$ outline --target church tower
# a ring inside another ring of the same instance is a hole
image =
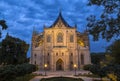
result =
[[[68,24],[64,19],[61,13],[62,12],[60,12],[57,18],[54,23],[50,26],[48,27],[44,26],[44,31],[40,33],[35,32],[35,31],[33,32],[31,48],[31,63],[34,64],[38,65],[39,69],[42,70],[44,69],[44,65],[47,64],[47,69],[53,71],[69,71],[74,69],[73,65],[76,65],[78,70],[83,67],[83,66],[87,64],[91,64],[90,54],[89,45],[89,40],[87,32],[81,33],[77,31],[77,26],[73,26],[73,27]]]

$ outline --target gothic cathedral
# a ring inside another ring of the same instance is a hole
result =
[[[89,45],[89,41],[88,32],[86,31],[83,33],[78,32],[76,26],[73,27],[68,24],[64,19],[61,13],[60,12],[55,22],[49,27],[44,26],[44,31],[40,33],[39,33],[34,30],[32,36],[31,52],[31,56],[30,63],[32,64],[36,64],[39,68],[40,70],[44,70],[45,66],[44,67],[45,63],[47,66],[47,70],[54,71],[69,71],[74,69],[74,65],[76,65],[76,67],[78,70],[82,68],[83,66],[87,64],[91,64],[90,54]]]

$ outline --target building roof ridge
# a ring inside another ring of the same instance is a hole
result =
[[[50,27],[50,28],[53,27],[61,20],[63,24],[67,27],[73,27],[69,25],[65,20],[62,15],[61,11],[60,11],[58,16],[54,22]]]

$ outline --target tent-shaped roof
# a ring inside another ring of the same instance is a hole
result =
[[[73,27],[69,25],[64,19],[61,13],[62,12],[60,12],[57,18],[54,23],[50,26],[50,28],[53,27],[58,23],[59,23],[60,20],[66,27]]]

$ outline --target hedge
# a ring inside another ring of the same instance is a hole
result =
[[[29,74],[35,71],[36,71],[36,66],[31,64],[22,64],[20,65],[15,65],[17,66],[13,65],[9,65],[1,67],[0,68],[0,81],[13,81],[13,79],[17,78],[15,77],[23,76],[27,74]]]

